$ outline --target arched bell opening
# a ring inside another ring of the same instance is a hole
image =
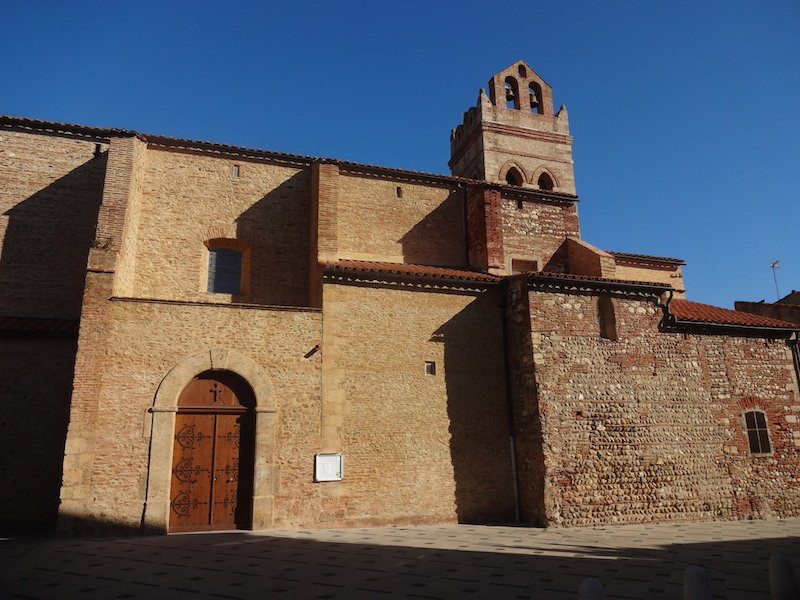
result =
[[[507,184],[517,186],[521,186],[525,180],[522,175],[516,167],[512,167],[508,169],[505,175],[505,180]]]
[[[174,430],[168,528],[169,532],[240,529],[252,528],[255,433],[255,395],[251,386],[240,376],[233,372],[221,370],[208,370],[199,374],[186,384],[179,396]]]
[[[504,85],[506,108],[518,110],[520,108],[519,93],[519,89],[517,81],[514,77],[509,76],[504,80]]]
[[[552,177],[546,172],[542,172],[537,180],[537,184],[540,190],[551,191],[554,189],[554,183]]]

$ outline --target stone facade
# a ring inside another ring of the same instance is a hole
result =
[[[798,406],[791,354],[783,339],[660,332],[661,310],[656,297],[645,298],[612,294],[618,337],[615,341],[602,338],[597,320],[598,291],[575,292],[536,288],[528,292],[531,338],[530,360],[536,374],[537,407],[542,419],[545,478],[547,522],[567,525],[695,519],[757,518],[796,515],[800,502]],[[751,408],[765,410],[774,452],[768,456],[750,456],[742,413]]]
[[[5,527],[59,526],[62,531],[164,532],[176,510],[173,457],[181,391],[197,377],[232,372],[248,385],[254,398],[253,465],[249,523],[254,528],[458,522],[512,522],[562,526],[670,520],[766,518],[800,514],[800,395],[797,382],[796,325],[683,301],[682,260],[602,250],[581,239],[566,109],[553,113],[552,88],[522,61],[495,75],[452,138],[452,177],[105,129],[0,117],[2,232],[0,319],[0,352],[7,367],[0,385],[6,399],[0,439],[13,489],[0,496]],[[238,257],[235,291],[216,292],[212,260],[220,248]],[[744,413],[761,410],[768,426],[769,450],[754,453]],[[318,482],[315,454],[343,455],[342,480]]]

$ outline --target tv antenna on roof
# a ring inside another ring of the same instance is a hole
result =
[[[777,278],[776,273],[776,269],[779,265],[779,261],[777,260],[772,260],[770,266],[773,272],[773,276],[775,284],[777,298],[779,301],[780,297],[780,294],[778,286]]]

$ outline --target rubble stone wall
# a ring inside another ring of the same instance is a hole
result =
[[[785,341],[732,335],[702,335],[658,332],[661,310],[654,299],[614,296],[618,342],[600,338],[596,293],[549,293],[533,290],[529,295],[532,354],[544,442],[545,481],[543,485],[547,519],[551,524],[572,525],[678,520],[742,519],[750,517],[795,516],[800,513],[800,404],[789,350]],[[774,452],[763,456],[750,454],[742,413],[752,407],[765,410]]]
[[[502,199],[502,227],[503,245],[506,268],[510,272],[512,259],[535,260],[539,270],[563,271],[566,266],[561,258],[554,257],[567,236],[579,236],[577,209],[575,203],[567,204],[522,201],[521,205],[513,199]]]

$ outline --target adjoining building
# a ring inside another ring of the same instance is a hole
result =
[[[14,117],[0,117],[0,284],[0,347],[4,409],[0,436],[7,480],[0,497],[4,527],[58,526],[62,531],[129,530],[135,532],[462,522],[512,522],[564,526],[655,521],[784,517],[800,515],[800,396],[796,361],[798,324],[686,300],[681,259],[599,249],[580,237],[567,110],[554,111],[552,88],[521,60],[495,75],[451,136],[450,176],[138,133]]]
[[[781,298],[774,303],[769,303],[762,300],[758,302],[740,301],[735,301],[735,306],[736,310],[777,319],[792,323],[796,325],[800,325],[800,291],[796,290],[792,290],[789,294]]]

